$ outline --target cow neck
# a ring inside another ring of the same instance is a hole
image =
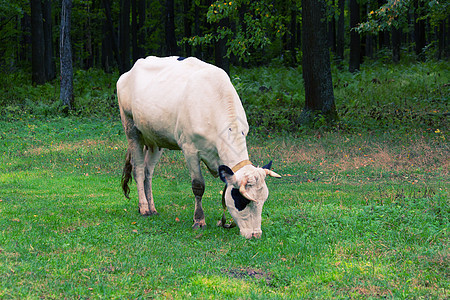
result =
[[[233,168],[237,166],[243,162],[247,161],[250,159],[249,158],[245,143],[245,139],[241,144],[240,146],[239,143],[235,143],[235,145],[237,144],[236,148],[230,147],[231,143],[227,142],[228,143],[222,143],[221,147],[218,147],[221,164],[227,165],[228,167]],[[244,165],[240,166],[243,167]]]

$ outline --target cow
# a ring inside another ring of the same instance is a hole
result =
[[[205,186],[200,166],[202,160],[213,176],[221,178],[226,184],[223,197],[225,204],[244,238],[261,237],[261,219],[262,207],[268,196],[268,189],[265,182],[265,176],[282,177],[270,169],[270,164],[262,168],[254,166],[250,161],[245,140],[249,130],[245,112],[239,97],[228,76],[223,70],[195,58],[167,57],[162,58],[150,56],[136,62],[129,72],[122,74],[117,82],[117,92],[121,118],[128,143],[128,148],[122,178],[122,186],[125,196],[129,198],[129,180],[134,177],[137,187],[139,202],[139,211],[141,215],[152,215],[157,213],[152,192],[152,179],[154,168],[161,156],[163,149],[179,150],[183,152],[192,182],[192,190],[195,197],[194,221],[193,228],[200,228],[206,225],[202,202]]]

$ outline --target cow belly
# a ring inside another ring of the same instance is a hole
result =
[[[173,150],[181,150],[176,140],[170,135],[164,132],[160,132],[152,130],[140,130],[142,134],[144,141],[145,144],[150,147],[156,147],[168,149]]]

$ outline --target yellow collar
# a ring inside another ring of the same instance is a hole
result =
[[[243,160],[232,168],[233,173],[235,173],[242,168],[247,165],[251,165],[252,164],[250,160]]]

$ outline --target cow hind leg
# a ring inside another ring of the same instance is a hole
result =
[[[144,183],[145,179],[145,149],[142,140],[141,134],[137,128],[132,124],[127,124],[126,129],[126,133],[129,145],[128,150],[131,156],[131,160],[134,178],[136,182],[138,194],[139,202],[139,211],[141,215],[151,215],[145,191]]]
[[[158,214],[155,206],[152,191],[152,180],[154,169],[160,158],[163,150],[156,147],[149,147],[151,148],[146,147],[145,160],[145,172],[144,187],[146,198],[148,203],[149,215]]]

